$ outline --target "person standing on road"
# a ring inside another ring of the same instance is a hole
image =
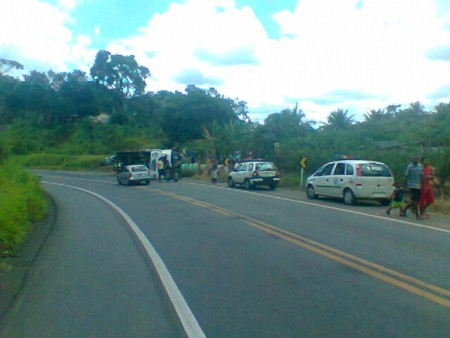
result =
[[[158,179],[160,183],[161,181],[162,176],[166,177],[165,170],[165,165],[162,157],[158,160],[157,164],[158,174]]]
[[[217,160],[214,159],[212,162],[211,169],[211,180],[213,184],[215,184],[217,183],[218,173],[218,164]]]
[[[419,161],[418,157],[412,157],[412,163],[409,164],[405,172],[405,183],[409,190],[410,196],[410,201],[407,206],[403,209],[402,216],[406,216],[406,212],[410,207],[413,213],[415,213],[416,217],[419,220],[423,218],[419,215],[418,204],[420,199],[423,171]]]
[[[434,178],[434,168],[429,165],[429,158],[422,158],[423,173],[421,190],[421,194],[419,202],[419,206],[420,216],[428,218],[430,215],[425,214],[426,208],[434,202],[434,195],[433,190],[431,184]]]

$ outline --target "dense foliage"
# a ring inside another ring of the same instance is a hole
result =
[[[339,109],[330,113],[326,123],[309,122],[300,108],[295,107],[270,114],[262,124],[253,123],[248,117],[248,109],[245,102],[224,97],[213,88],[203,89],[191,85],[183,92],[145,92],[145,79],[151,75],[147,68],[138,65],[133,56],[112,55],[106,51],[99,51],[89,75],[77,69],[69,73],[41,72],[32,71],[22,79],[6,74],[12,69],[21,69],[22,65],[10,60],[0,59],[0,158],[36,153],[72,155],[81,154],[91,155],[110,154],[118,150],[165,147],[175,147],[196,152],[198,161],[205,160],[206,154],[214,154],[219,158],[229,156],[237,149],[243,154],[252,153],[252,157],[263,157],[273,159],[284,173],[299,173],[299,157],[306,156],[308,160],[306,175],[323,163],[334,159],[336,155],[346,154],[385,162],[392,168],[396,177],[400,179],[412,155],[427,156],[436,168],[442,184],[449,178],[450,103],[441,103],[432,111],[428,111],[418,102],[412,103],[405,110],[396,105],[366,112],[364,121],[357,123],[347,110]]]

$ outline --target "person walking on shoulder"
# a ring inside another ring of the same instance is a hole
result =
[[[434,195],[433,190],[431,184],[434,178],[434,168],[429,165],[429,158],[422,158],[423,171],[422,184],[421,189],[421,193],[419,203],[419,207],[420,215],[427,218],[430,216],[425,213],[427,207],[433,203],[434,203]]]
[[[399,215],[402,216],[403,210],[403,196],[402,189],[400,185],[396,184],[392,193],[390,197],[391,201],[391,203],[389,207],[386,211],[386,215],[390,215],[390,211],[395,208],[399,208]]]
[[[418,204],[420,199],[421,191],[421,187],[423,172],[421,165],[420,166],[418,157],[412,157],[412,163],[409,164],[405,172],[405,183],[409,190],[410,196],[410,201],[406,207],[403,210],[401,215],[406,217],[406,212],[410,207],[413,213],[417,216],[415,218],[419,220],[423,218],[419,215]]]

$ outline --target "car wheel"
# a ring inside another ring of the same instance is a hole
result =
[[[126,179],[126,186],[130,186],[131,185],[131,181],[128,179]]]
[[[271,184],[270,186],[269,184],[269,189],[271,190],[275,190],[276,186],[275,184]]]
[[[119,177],[117,177],[117,182],[120,186],[122,184]]]
[[[245,189],[249,190],[252,189],[252,185],[249,180],[245,180],[244,184],[245,188]]]
[[[352,190],[348,189],[347,188],[344,192],[343,199],[345,204],[348,205],[352,205],[356,204],[356,199]]]
[[[228,181],[228,187],[232,188],[235,187],[235,184],[232,178],[230,177],[229,176],[227,183]]]
[[[309,199],[315,199],[319,196],[315,194],[315,190],[313,186],[312,185],[308,185],[306,189],[306,194]]]
[[[144,181],[145,186],[146,185],[149,185],[150,181],[151,180],[148,180]]]

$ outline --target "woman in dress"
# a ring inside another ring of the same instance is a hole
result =
[[[434,195],[432,187],[432,182],[434,178],[434,167],[430,166],[428,158],[422,158],[423,173],[421,189],[421,194],[419,202],[419,209],[421,217],[429,217],[429,215],[425,214],[426,208],[434,202]]]

